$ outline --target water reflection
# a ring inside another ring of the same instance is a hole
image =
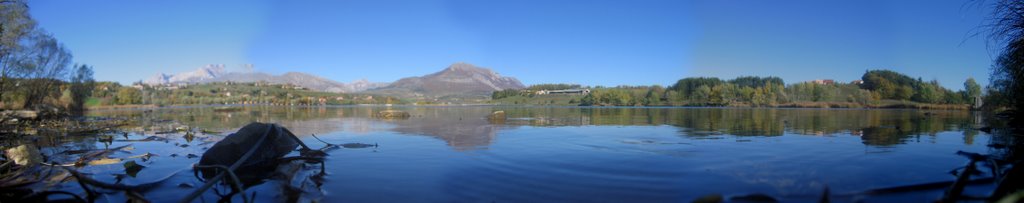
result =
[[[147,111],[130,110],[94,112],[93,115],[122,116],[132,120],[140,121],[143,126],[166,120],[178,120],[189,126],[222,131],[231,131],[251,122],[269,122],[280,123],[299,135],[320,134],[343,132],[359,134],[385,130],[405,134],[431,136],[445,141],[450,146],[459,150],[486,147],[492,142],[502,129],[524,126],[546,127],[557,126],[643,126],[668,125],[678,127],[678,135],[686,137],[695,137],[721,135],[744,136],[780,136],[787,133],[800,135],[821,136],[860,136],[863,144],[871,146],[887,146],[903,144],[920,135],[933,136],[940,132],[951,131],[963,131],[965,144],[973,144],[973,137],[979,133],[974,129],[981,120],[980,116],[963,111],[874,110],[862,109],[744,109],[722,108],[534,108],[498,107],[394,107],[412,114],[410,119],[388,120],[374,118],[375,113],[390,108],[380,107],[327,107],[305,108],[258,106],[248,106],[233,112],[218,112],[210,108],[176,108]],[[509,118],[502,121],[488,121],[485,116],[496,110],[505,111]]]
[[[998,137],[975,129],[981,122],[981,117],[970,112],[947,111],[841,109],[646,108],[537,108],[515,107],[386,107],[348,106],[305,108],[255,106],[217,112],[212,108],[171,108],[148,111],[135,110],[91,112],[96,116],[124,117],[141,123],[146,134],[185,126],[229,133],[252,121],[280,123],[298,135],[316,134],[331,143],[360,142],[381,144],[373,149],[348,149],[331,155],[327,163],[332,172],[326,185],[330,199],[359,202],[454,201],[638,201],[688,201],[697,196],[712,193],[764,193],[788,198],[816,196],[827,185],[839,195],[875,188],[950,179],[946,171],[963,165],[963,160],[952,153],[959,150],[1013,155],[1012,147],[986,147],[993,144],[1014,145],[1013,136]],[[381,119],[374,115],[383,110],[407,111],[412,116],[404,119]],[[486,119],[489,114],[498,110],[506,112],[507,119]],[[935,194],[922,194],[910,200],[928,200]],[[155,170],[149,168],[140,172],[142,177]]]
[[[483,116],[491,113],[491,109],[481,108],[470,108],[453,111],[443,108],[423,108],[410,110],[413,118],[391,121],[396,126],[391,130],[400,133],[414,135],[424,135],[434,137],[445,141],[447,145],[457,150],[465,150],[470,149],[485,148],[491,144],[497,135],[498,131],[507,126],[499,124],[492,124]]]

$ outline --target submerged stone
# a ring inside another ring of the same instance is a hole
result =
[[[406,112],[397,110],[386,110],[378,112],[378,117],[387,119],[398,118],[409,118],[410,114]]]
[[[506,113],[503,111],[493,111],[488,117],[489,120],[498,121],[502,121],[506,119]]]

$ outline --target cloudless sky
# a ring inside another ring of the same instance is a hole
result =
[[[890,69],[927,80],[938,79],[946,88],[961,89],[964,79],[971,76],[986,85],[993,55],[983,36],[974,36],[988,15],[988,7],[965,0],[935,1],[916,0],[896,1],[709,1],[592,1],[533,0],[517,1],[426,0],[408,1],[380,0],[354,1],[139,1],[119,0],[98,2],[43,0],[29,2],[32,16],[71,50],[77,63],[93,64],[97,79],[131,83],[159,73],[175,73],[193,70],[206,64],[225,64],[232,70],[253,63],[257,71],[279,74],[292,71],[305,72],[344,82],[360,79],[391,82],[400,78],[433,73],[459,61],[493,69],[503,75],[516,77],[526,84],[549,83],[580,83],[586,85],[670,85],[683,77],[710,76],[728,79],[740,76],[780,76],[789,83],[816,79],[857,80],[867,69]]]

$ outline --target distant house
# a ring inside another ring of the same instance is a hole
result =
[[[811,81],[812,83],[822,85],[833,85],[835,83],[834,80],[830,79],[819,79]]]
[[[860,85],[864,83],[864,81],[862,80],[854,80],[850,82],[852,83],[850,84]]]
[[[574,95],[572,94],[581,95],[586,95],[590,93],[590,89],[567,89],[563,90],[541,90],[536,92],[535,94],[540,95],[546,95],[550,94],[555,95]]]

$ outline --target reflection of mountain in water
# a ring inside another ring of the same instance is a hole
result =
[[[298,135],[325,134],[334,132],[363,133],[389,130],[405,134],[430,136],[443,140],[456,149],[469,149],[489,146],[499,130],[513,126],[537,126],[541,127],[607,125],[635,126],[640,125],[669,125],[678,127],[680,136],[732,135],[737,136],[780,136],[786,134],[821,136],[845,135],[860,136],[864,144],[875,146],[897,145],[907,142],[912,136],[933,135],[945,131],[964,131],[964,143],[972,143],[972,135],[979,134],[973,128],[978,118],[965,111],[870,110],[858,109],[747,109],[721,108],[540,108],[518,107],[395,107],[412,114],[412,118],[401,120],[383,120],[372,117],[377,112],[388,108],[382,107],[320,107],[306,108],[266,106],[244,107],[232,112],[215,112],[210,108],[172,108],[146,112],[137,110],[101,112],[101,115],[124,116],[142,122],[165,120],[177,120],[189,126],[220,131],[232,131],[250,122],[272,122],[282,124]],[[495,110],[504,110],[509,118],[501,122],[489,122],[485,117]]]
[[[498,132],[505,125],[492,124],[484,117],[492,112],[490,108],[467,108],[455,110],[448,108],[427,108],[425,109],[419,109],[409,112],[417,117],[404,120],[397,120],[393,122],[397,125],[392,130],[400,133],[409,134],[423,135],[435,137],[445,141],[450,146],[458,150],[464,150],[485,147],[491,144]]]

